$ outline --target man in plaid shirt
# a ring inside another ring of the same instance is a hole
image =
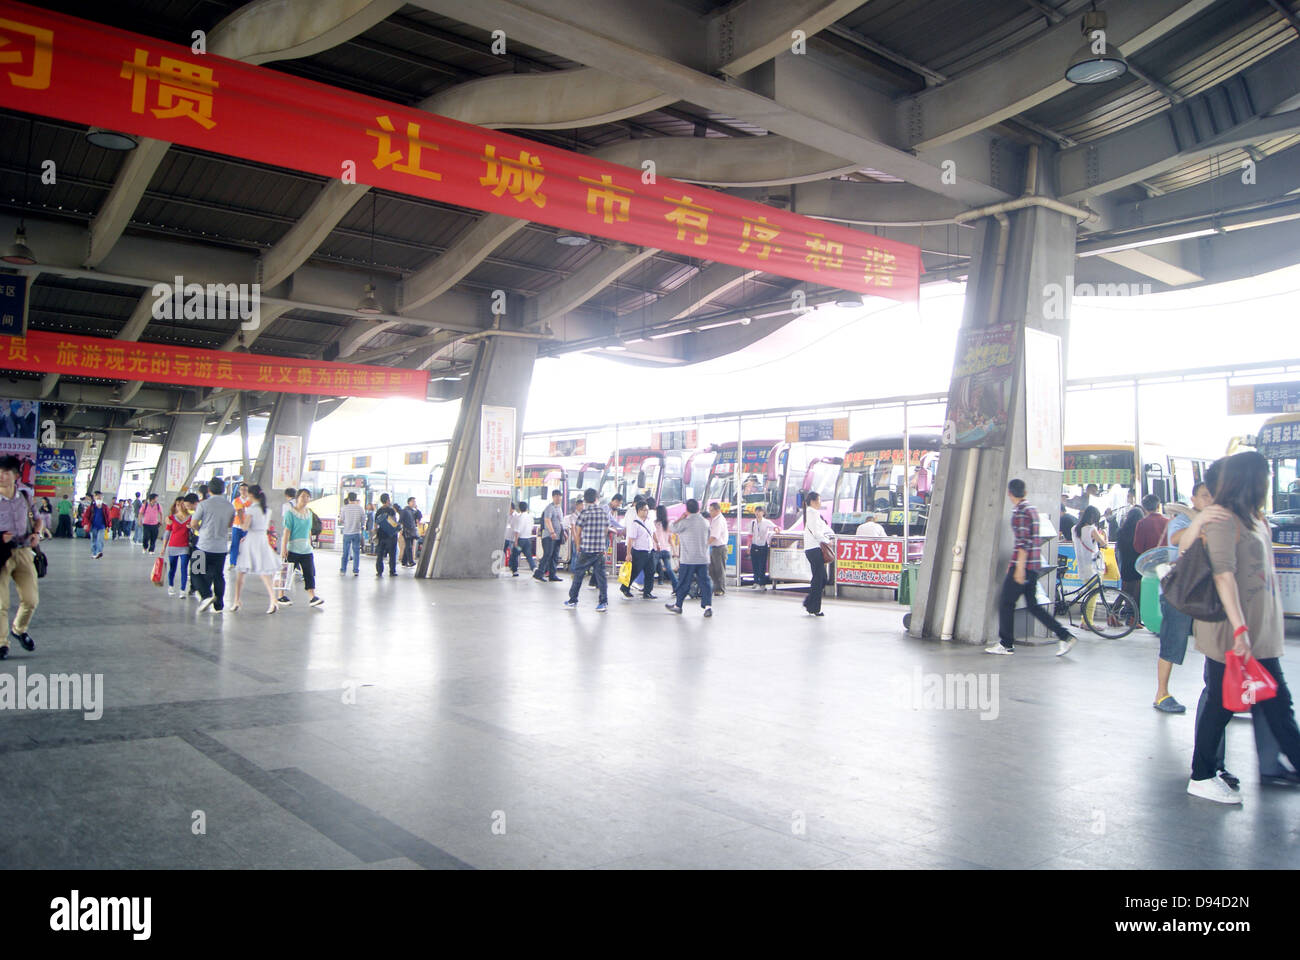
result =
[[[572,568],[572,580],[568,601],[563,605],[570,609],[576,608],[585,571],[590,568],[599,591],[597,612],[607,611],[607,586],[605,566],[606,546],[611,519],[607,508],[597,503],[597,490],[588,487],[584,492],[584,506],[573,521],[578,549],[578,557]]]
[[[1011,521],[1014,537],[1013,558],[1001,588],[999,619],[999,642],[986,647],[985,652],[991,654],[1012,654],[1014,638],[1014,612],[1018,601],[1023,596],[1030,613],[1059,639],[1057,657],[1068,653],[1075,641],[1074,636],[1058,621],[1038,604],[1036,596],[1037,582],[1042,564],[1038,512],[1025,498],[1026,486],[1022,479],[1012,479],[1008,485],[1008,496],[1014,505]]]

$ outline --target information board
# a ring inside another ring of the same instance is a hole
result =
[[[904,555],[903,538],[864,538],[843,536],[836,539],[835,585],[880,587],[896,589],[900,585]]]

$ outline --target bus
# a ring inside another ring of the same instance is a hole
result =
[[[783,532],[803,530],[801,511],[806,495],[815,490],[823,499],[822,514],[829,521],[830,502],[840,470],[845,442],[744,441],[741,453],[739,476],[742,520],[738,542],[742,572],[749,572],[748,525],[742,521],[754,518],[754,507],[763,506],[767,516]],[[716,501],[727,519],[728,531],[735,533],[737,525],[736,511],[737,443],[715,444],[715,455],[700,510],[707,514],[708,505]]]
[[[683,479],[686,463],[691,454],[684,450],[661,450],[653,448],[630,448],[618,451],[618,462],[611,456],[606,467],[603,483],[599,490],[599,501],[606,504],[616,493],[623,496],[625,505],[630,505],[638,496],[651,498],[657,503],[671,508],[683,503]]]
[[[567,512],[569,500],[568,473],[563,465],[558,463],[537,463],[523,465],[516,481],[514,492],[514,502],[527,502],[535,523],[540,524],[542,512],[550,504],[553,491],[559,490],[563,493],[562,509]]]
[[[1089,484],[1095,484],[1101,493],[1090,504],[1102,511],[1125,508],[1128,494],[1135,489],[1135,446],[1131,443],[1119,444],[1078,444],[1064,446],[1063,492],[1073,499],[1079,497]],[[1190,506],[1195,486],[1202,481],[1212,459],[1170,455],[1158,444],[1143,444],[1143,474],[1137,500],[1148,494],[1155,494],[1163,503],[1174,502]]]
[[[569,488],[575,497],[579,497],[588,488],[593,488],[600,492],[604,484],[606,467],[606,462],[584,461],[570,464],[566,469]]]
[[[1270,462],[1271,479],[1269,519],[1275,544],[1300,547],[1300,413],[1290,413],[1271,417],[1261,428],[1255,445],[1258,452]]]
[[[687,499],[703,500],[713,464],[716,457],[717,445],[709,445],[690,454],[686,459],[683,472],[683,502]]]
[[[874,517],[879,518],[888,536],[902,536],[904,523],[903,492],[905,481],[903,436],[888,435],[855,442],[844,455],[833,498],[831,518],[831,527],[837,535],[854,535],[859,525]],[[923,538],[926,530],[931,497],[937,475],[941,444],[940,435],[909,435],[908,454],[911,468],[909,494],[908,536]]]

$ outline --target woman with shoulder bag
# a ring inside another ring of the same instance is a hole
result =
[[[678,583],[672,560],[673,535],[670,529],[667,508],[661,504],[655,507],[654,539],[655,557],[655,566],[661,583],[670,583],[673,595],[677,593]]]
[[[1226,804],[1240,803],[1242,798],[1217,776],[1217,748],[1233,712],[1224,706],[1224,681],[1227,655],[1230,651],[1247,660],[1253,656],[1277,683],[1277,695],[1254,704],[1252,712],[1256,720],[1265,719],[1277,742],[1279,750],[1300,771],[1300,733],[1280,663],[1284,642],[1284,621],[1268,523],[1262,512],[1267,496],[1270,478],[1268,463],[1261,454],[1251,451],[1226,458],[1216,486],[1214,504],[1197,516],[1179,541],[1180,554],[1203,536],[1215,587],[1227,619],[1215,622],[1196,620],[1193,629],[1197,647],[1206,657],[1206,707],[1196,727],[1191,778],[1186,791],[1191,795]]]
[[[834,535],[820,512],[820,498],[818,492],[813,491],[806,494],[803,507],[803,542],[804,550],[812,571],[812,581],[803,605],[808,615],[820,617],[825,616],[821,609],[822,596],[827,580],[826,562],[834,556]]]
[[[280,562],[268,539],[269,511],[265,494],[260,486],[255,484],[248,487],[248,503],[238,524],[244,532],[237,564],[234,595],[230,610],[239,611],[245,579],[248,573],[260,577],[266,588],[270,600],[266,614],[274,614],[278,608],[272,578],[280,569]]]

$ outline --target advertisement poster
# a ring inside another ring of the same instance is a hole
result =
[[[184,484],[190,469],[190,454],[185,451],[169,451],[167,455],[164,490],[184,492]],[[105,486],[106,495],[109,488]]]
[[[549,456],[581,456],[586,454],[586,441],[584,437],[580,439],[555,440],[549,441]]]
[[[73,494],[78,464],[77,454],[75,448],[40,448],[37,453],[34,489],[35,497],[50,497],[53,503],[66,494],[71,500]]]
[[[960,334],[943,434],[943,445],[961,448],[1002,446],[1006,443],[1014,366],[1016,332],[1014,324],[966,331]]]
[[[485,485],[504,485],[508,488],[514,479],[515,453],[515,423],[516,411],[514,407],[484,405],[481,411],[480,440],[480,470],[479,483]]]
[[[284,435],[276,434],[273,441],[272,482],[273,489],[280,490],[291,487],[295,487],[299,484],[302,459],[302,437],[295,435]]]
[[[1026,447],[1027,468],[1059,471],[1063,469],[1061,343],[1059,337],[1037,329],[1025,328]]]
[[[27,400],[0,399],[0,454],[13,455],[33,463],[36,459],[38,442],[37,431],[39,420],[39,403]]]
[[[839,585],[896,588],[900,585],[903,563],[903,542],[901,538],[874,538],[838,537],[836,543],[835,583]]]

